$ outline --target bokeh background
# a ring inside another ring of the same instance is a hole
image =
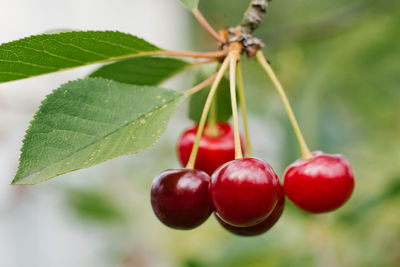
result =
[[[153,216],[149,200],[149,191],[153,177],[162,170],[179,166],[175,156],[175,143],[182,130],[192,124],[187,118],[187,106],[182,107],[172,120],[165,134],[154,148],[140,154],[116,159],[92,168],[71,173],[34,186],[17,187],[8,185],[16,171],[21,141],[28,124],[43,98],[61,83],[86,75],[97,66],[92,66],[0,85],[0,266],[9,267],[86,266],[158,267],[181,266],[190,267],[339,266],[400,266],[400,2],[395,0],[375,1],[369,0],[337,1],[295,0],[279,0],[271,3],[269,12],[260,28],[254,34],[266,42],[265,52],[287,90],[308,143],[313,150],[344,154],[353,165],[356,177],[355,193],[347,204],[335,212],[321,215],[310,215],[299,210],[288,201],[282,218],[269,232],[258,237],[245,238],[232,235],[220,227],[213,217],[200,227],[191,231],[175,231],[164,226]],[[118,0],[110,1],[0,0],[0,43],[55,29],[119,30],[137,35],[164,48],[178,50],[215,50],[215,44],[177,0]],[[270,163],[281,177],[287,165],[299,157],[299,150],[284,110],[269,80],[252,60],[244,63],[244,75],[250,120],[251,135],[256,155]],[[200,9],[216,28],[238,24],[250,0],[201,0]],[[196,71],[192,70],[163,85],[179,90],[190,88]]]

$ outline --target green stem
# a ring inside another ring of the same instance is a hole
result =
[[[213,98],[220,82],[228,68],[229,64],[229,57],[226,57],[217,73],[217,75],[213,83],[207,98],[201,117],[196,135],[196,137],[191,153],[190,157],[186,166],[186,168],[190,169],[194,169],[195,163],[200,142],[203,132],[207,117]]]
[[[217,109],[216,111],[217,107],[216,99],[214,96],[214,98],[211,105],[209,114],[208,119],[207,125],[204,132],[206,136],[213,137],[218,137],[220,133],[219,131],[217,119],[217,113],[216,115]]]
[[[238,54],[233,51],[228,56],[230,60],[230,92],[231,96],[232,112],[234,131],[235,154],[235,159],[242,159],[243,157],[241,146],[238,117],[237,107],[236,94],[236,66],[238,58]]]
[[[266,60],[264,55],[261,50],[256,53],[256,58],[258,62],[269,76],[273,83],[282,101],[287,113],[295,133],[301,151],[302,157],[305,160],[312,158],[312,154],[309,149],[307,145],[303,136],[292,109],[286,94],[280,82],[271,67]]]
[[[245,140],[246,144],[247,154],[250,157],[254,156],[253,155],[250,139],[247,116],[246,107],[245,96],[243,82],[242,69],[241,64],[239,61],[237,64],[237,85],[239,93],[239,99],[242,113],[243,123],[245,135]]]

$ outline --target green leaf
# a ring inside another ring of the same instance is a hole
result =
[[[228,121],[232,115],[232,111],[230,93],[230,87],[229,80],[224,77],[221,81],[214,98],[215,103],[216,107],[216,121]],[[203,89],[198,92],[190,97],[189,104],[189,113],[188,115],[190,119],[196,122],[200,121],[201,116],[208,94],[210,90],[210,87]],[[199,81],[206,79],[202,77]]]
[[[139,38],[129,34],[119,32],[107,31],[74,31],[70,32],[63,32],[55,34],[45,34],[33,36],[0,45],[0,83],[39,75],[95,63],[107,62],[129,57],[148,55],[161,50],[161,49]]]
[[[188,95],[171,90],[152,87],[124,84],[99,78],[90,78],[73,81],[63,85],[45,98],[26,134],[21,152],[20,164],[12,184],[34,184],[68,172],[92,166],[113,158],[142,151],[153,146],[165,130],[170,118],[183,101]]]
[[[139,85],[157,85],[186,68],[191,63],[181,60],[172,58],[152,57],[137,57],[116,62],[101,67],[92,73],[89,77],[100,77],[120,82]]]
[[[199,2],[199,0],[178,0],[182,3],[190,10],[192,11],[196,9],[197,9]]]

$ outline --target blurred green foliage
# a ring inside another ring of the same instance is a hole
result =
[[[99,191],[95,189],[71,189],[67,194],[68,198],[67,199],[68,204],[76,214],[78,216],[92,223],[117,222],[122,220],[123,214],[118,209],[111,198],[106,194]]]
[[[232,115],[231,101],[230,94],[230,84],[228,79],[224,77],[220,83],[213,99],[213,104],[215,109],[214,112],[217,121],[229,121]],[[196,122],[200,121],[203,109],[204,106],[211,88],[209,85],[208,87],[192,95],[189,100],[188,117],[192,120]],[[203,71],[197,72],[196,85],[205,80],[213,74],[206,75]],[[212,110],[211,108],[209,114],[211,114]]]
[[[236,237],[223,230],[212,217],[203,225],[192,231],[175,231],[165,227],[153,216],[149,202],[149,192],[152,179],[160,170],[179,166],[173,155],[175,142],[180,132],[187,126],[179,116],[155,148],[121,162],[118,168],[118,178],[111,191],[106,181],[103,190],[111,192],[102,196],[83,193],[72,193],[72,206],[83,214],[91,214],[100,219],[99,214],[108,214],[107,201],[101,199],[107,196],[116,198],[117,207],[124,215],[130,226],[121,228],[120,246],[132,248],[131,255],[143,252],[151,256],[141,260],[144,266],[228,267],[303,266],[381,266],[385,267],[400,266],[400,66],[400,2],[395,0],[377,1],[365,0],[343,1],[327,1],[281,0],[272,2],[262,25],[254,34],[266,42],[265,51],[288,93],[307,141],[313,150],[323,150],[328,153],[343,153],[353,165],[356,177],[355,193],[347,204],[335,212],[321,215],[311,215],[301,211],[288,201],[283,216],[274,228],[262,236],[251,238]],[[263,159],[279,163],[274,167],[281,176],[286,166],[300,156],[294,135],[282,106],[270,82],[253,60],[243,61],[246,96],[250,117],[250,131],[256,129],[272,130],[271,121],[282,128],[274,138],[281,140],[279,156]],[[239,23],[249,0],[226,1],[218,0],[202,0],[199,8],[217,29]],[[194,19],[190,18],[191,31],[188,37],[194,50],[215,49],[215,43],[200,27]],[[264,140],[255,139],[251,142],[256,146]],[[260,129],[255,123],[266,121]],[[81,204],[87,196],[89,204]]]

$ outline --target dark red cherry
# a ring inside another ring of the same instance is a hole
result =
[[[229,161],[234,160],[235,156],[234,134],[231,125],[227,123],[218,123],[219,135],[214,137],[205,135],[206,129],[205,129],[199,145],[199,148],[195,164],[195,168],[204,171],[210,175],[221,165]],[[196,136],[198,125],[196,125],[186,130],[180,138],[177,145],[178,156],[182,166],[186,165],[189,159]],[[243,145],[241,150],[244,150]]]
[[[348,161],[341,155],[329,155],[318,151],[313,153],[313,157],[309,160],[305,160],[299,159],[288,167],[284,176],[284,187],[285,193],[292,202],[300,208],[312,213],[319,213],[331,211],[343,205],[350,197],[354,188],[354,177],[352,169]]]
[[[285,196],[283,186],[280,186],[280,189],[277,203],[271,214],[261,222],[253,226],[247,227],[238,227],[230,225],[221,220],[218,216],[216,216],[217,220],[225,229],[234,234],[244,236],[252,236],[259,235],[264,233],[274,226],[275,224],[280,218],[283,212],[285,204]]]
[[[172,228],[179,229],[191,229],[196,227],[203,223],[210,215],[212,211],[208,196],[209,175],[202,171],[186,169],[171,169],[162,172],[154,179],[151,190],[151,202],[154,213],[162,223]]]
[[[231,161],[226,163],[220,167],[213,173],[209,187],[209,196],[216,215],[225,222],[231,225],[241,227],[246,227],[255,225],[263,221],[274,209],[278,200],[279,188],[279,181],[274,171],[270,165],[257,158],[245,158]]]

